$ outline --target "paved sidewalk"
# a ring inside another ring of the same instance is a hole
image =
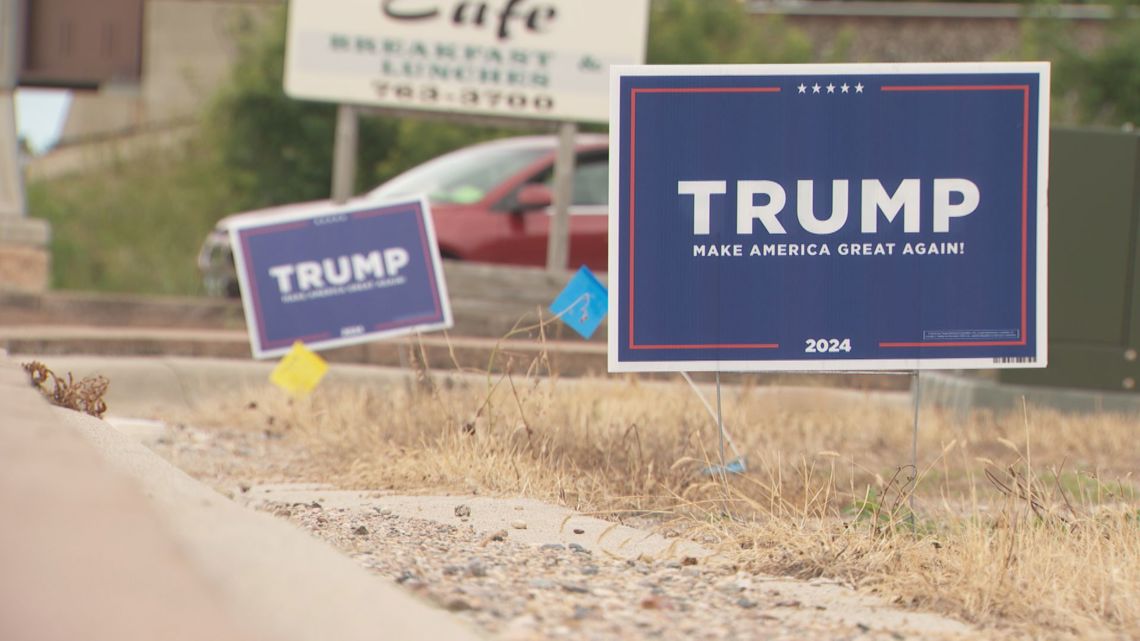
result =
[[[238,506],[179,471],[142,446],[100,421],[74,412],[50,408],[29,386],[25,375],[12,360],[0,359],[0,397],[6,401],[0,428],[0,516],[0,639],[15,641],[252,640],[303,641],[373,639],[479,639],[477,634],[447,613],[422,602],[361,569],[327,545],[281,521]]]

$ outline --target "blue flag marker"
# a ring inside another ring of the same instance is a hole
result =
[[[608,290],[586,266],[582,266],[550,306],[550,312],[560,316],[561,320],[585,338],[590,339],[608,311]]]

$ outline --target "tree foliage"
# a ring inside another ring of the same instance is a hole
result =
[[[812,59],[811,43],[802,32],[790,28],[777,16],[756,17],[749,14],[743,4],[736,0],[654,0],[652,7],[646,59],[650,64],[756,63],[783,63],[806,62]]]
[[[1082,116],[1087,121],[1114,124],[1129,123],[1140,126],[1140,17],[1128,13],[1123,4],[1117,8],[1117,15],[1108,28],[1104,46],[1088,54],[1071,48],[1065,48],[1059,62],[1060,71],[1069,89],[1077,93],[1082,109]]]
[[[294,100],[286,96],[282,90],[285,46],[284,12],[278,12],[263,29],[246,28],[240,40],[241,53],[228,84],[216,98],[208,118],[207,135],[216,148],[223,170],[223,176],[239,199],[234,210],[327,197],[331,182],[331,163],[336,121],[334,105]],[[364,119],[359,128],[360,161],[366,165],[380,161],[386,154],[396,136],[394,123],[390,120]],[[358,175],[358,189],[367,186],[370,176]]]
[[[1118,125],[1129,123],[1140,126],[1140,10],[1134,1],[1116,0],[1110,4],[1113,14],[1105,25],[1102,42],[1092,48],[1072,38],[1072,23],[1067,20],[1049,18],[1050,13],[1061,3],[1057,0],[1038,0],[1033,3],[1034,17],[1025,21],[1023,54],[1030,58],[1052,60],[1053,118],[1056,123]]]

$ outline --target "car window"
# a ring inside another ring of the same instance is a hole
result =
[[[606,205],[608,201],[608,188],[609,168],[607,155],[598,157],[581,159],[575,169],[572,201],[574,205]]]
[[[608,202],[608,186],[609,172],[608,155],[604,152],[579,155],[575,169],[572,204],[578,206],[605,206]],[[534,184],[545,184],[553,190],[553,167],[548,167],[526,182]],[[500,209],[513,209],[516,205],[517,192],[508,196],[500,205]]]
[[[421,193],[426,194],[431,202],[449,204],[468,204],[480,201],[492,190],[511,176],[551,151],[548,146],[535,147],[475,148],[446,155],[404,173],[372,191],[368,197],[380,199],[397,198]]]

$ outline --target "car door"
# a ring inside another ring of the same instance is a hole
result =
[[[569,221],[570,243],[569,267],[574,268],[584,264],[595,270],[605,270],[607,261],[608,191],[608,155],[605,149],[579,153],[575,170]],[[487,248],[487,253],[494,256],[494,261],[518,264],[545,265],[549,232],[554,211],[553,207],[527,211],[517,209],[517,190],[505,198],[496,208],[504,212],[510,231],[495,246]],[[524,184],[543,184],[553,189],[553,168],[548,166],[527,180]]]
[[[584,153],[579,156],[574,176],[573,201],[570,210],[570,268],[586,265],[596,271],[607,271],[608,243],[608,208],[609,174],[608,153],[604,150]]]

